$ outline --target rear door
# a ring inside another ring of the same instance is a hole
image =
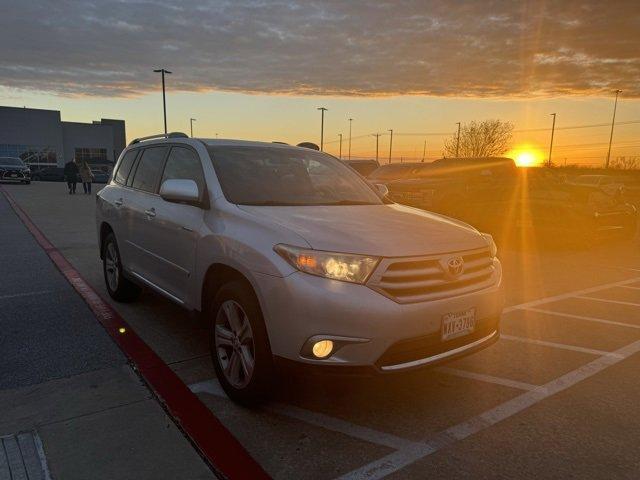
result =
[[[168,202],[157,196],[155,203],[155,217],[145,223],[145,228],[140,240],[147,251],[151,252],[150,258],[151,262],[148,273],[150,280],[163,290],[182,302],[189,302],[187,296],[194,274],[197,243],[203,222],[204,212],[202,206]],[[206,202],[206,189],[201,161],[197,151],[187,146],[173,146],[169,152],[159,184],[170,179],[192,179],[198,187],[201,203]]]

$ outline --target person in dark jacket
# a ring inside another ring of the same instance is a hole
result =
[[[79,169],[75,159],[66,163],[64,169],[64,175],[66,179],[69,191],[69,194],[75,194],[76,190],[76,185],[78,178]]]

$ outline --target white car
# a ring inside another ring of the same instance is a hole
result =
[[[500,264],[492,238],[456,220],[393,203],[384,196],[385,187],[376,188],[333,156],[308,149],[272,143],[187,138],[183,133],[135,139],[120,156],[110,182],[97,195],[96,218],[108,294],[120,302],[134,299],[143,285],[190,310],[200,311],[210,324],[211,352],[217,375],[228,396],[246,404],[267,398],[278,365],[315,366],[325,371],[388,373],[431,365],[484,348],[498,339],[503,299]]]

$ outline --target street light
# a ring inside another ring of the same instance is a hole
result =
[[[461,123],[459,122],[457,122],[458,128],[457,132],[456,151],[456,158],[459,158],[459,153],[460,135]]]
[[[379,133],[375,133],[377,134],[372,134],[375,138],[376,136],[376,161],[378,164],[379,154],[379,137],[382,135]]]
[[[324,114],[328,109],[324,107],[319,107],[316,109],[321,111],[321,133],[320,146],[320,150],[323,151],[323,139],[324,131],[323,133],[324,127]]]
[[[548,161],[548,167],[551,167],[552,165],[551,157],[552,153],[552,149],[554,136],[556,117],[556,113],[552,113],[551,116],[553,116],[552,130],[551,135],[550,145]]]
[[[617,89],[615,92],[616,95],[615,98],[611,129],[609,145],[605,168],[609,168],[611,148],[615,121],[618,97],[622,90]]]
[[[393,129],[389,129],[388,131],[390,132],[390,140],[389,153],[389,157],[388,161],[389,165],[391,163],[392,149],[393,133]]]
[[[343,134],[341,133],[338,134],[339,138],[339,159],[341,159],[342,153],[342,144]]]
[[[351,152],[352,132],[352,124],[353,118],[349,118],[349,135],[348,154],[348,159],[351,160]]]
[[[190,118],[190,131],[192,139],[193,137],[193,122],[197,120],[198,119],[192,118]]]
[[[157,73],[161,73],[162,77],[162,89],[163,103],[164,125],[164,130],[165,136],[167,133],[167,126],[166,107],[165,84],[165,74],[172,74],[172,72],[167,70],[163,68],[159,69],[155,69],[154,72]]]

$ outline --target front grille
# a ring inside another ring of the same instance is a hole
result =
[[[499,318],[486,318],[488,319],[479,320],[474,331],[467,335],[446,341],[442,341],[440,331],[424,336],[400,341],[390,346],[376,362],[376,364],[379,368],[406,363],[427,358],[462,347],[491,334],[499,329]]]
[[[4,179],[24,179],[25,177],[24,172],[20,170],[8,169],[3,170],[5,171],[0,171],[0,176]]]
[[[489,287],[495,282],[493,260],[488,249],[476,250],[435,256],[397,259],[385,259],[368,282],[368,286],[399,303],[413,303],[441,299],[466,294]],[[463,272],[455,276],[448,272],[447,267],[449,260],[456,257],[462,257],[464,263]]]

